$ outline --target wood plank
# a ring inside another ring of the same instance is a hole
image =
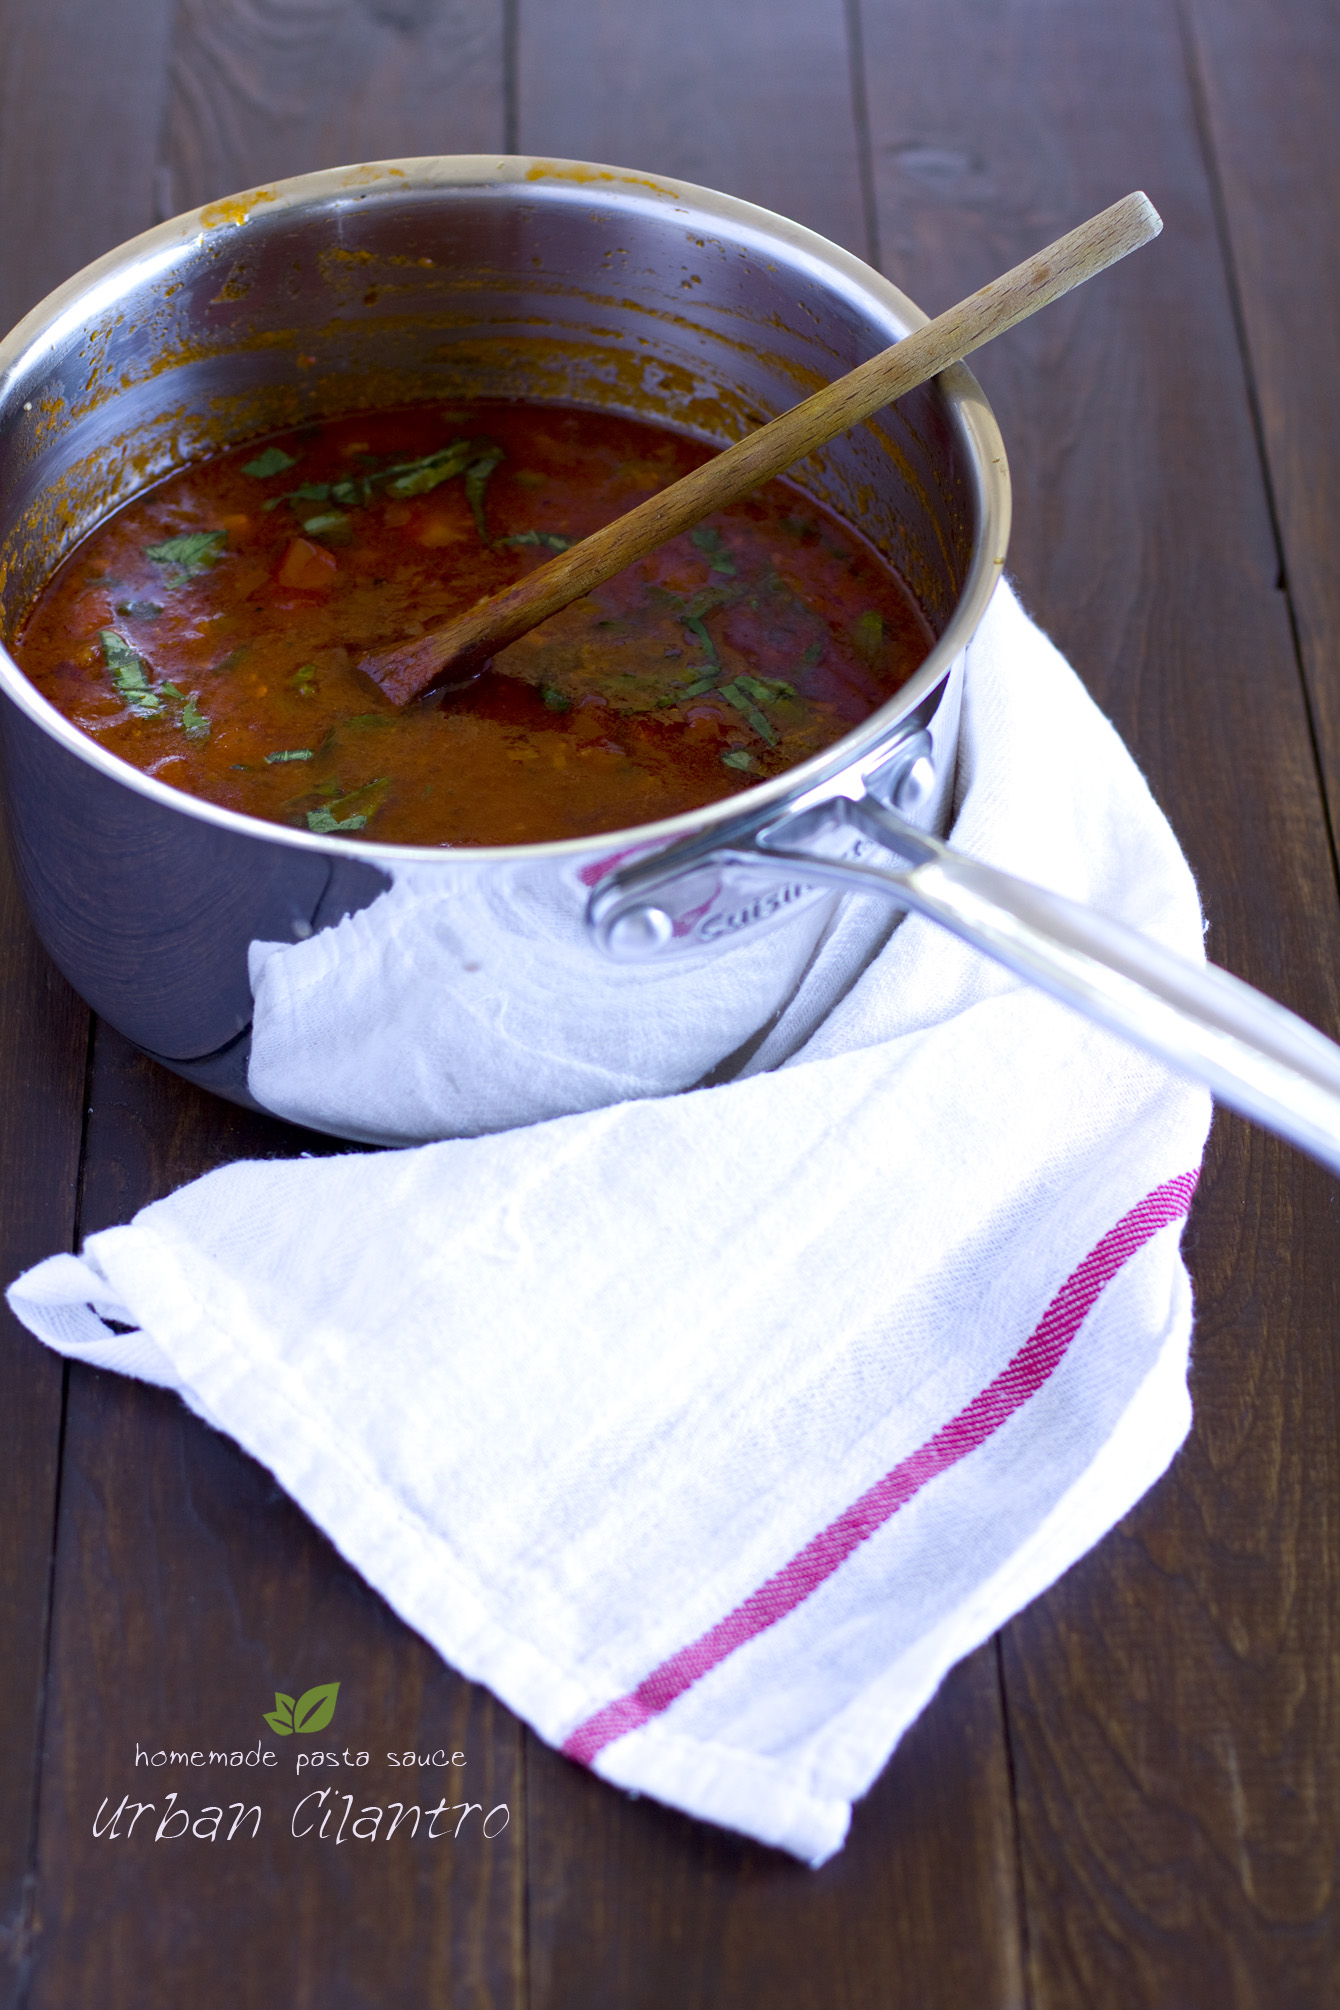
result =
[[[529,1763],[531,2002],[538,2010],[714,2010],[766,2004],[770,2010],[957,2010],[967,2003],[1008,2010],[1024,2002],[1021,1953],[1011,1929],[1017,1895],[996,1651],[990,1642],[951,1674],[931,1708],[910,1731],[872,1792],[856,1810],[846,1848],[819,1871],[641,1800],[634,1802],[533,1741]]]
[[[5,1419],[6,1453],[0,1461],[0,1581],[5,1587],[4,1624],[0,1628],[0,1691],[7,1703],[0,1721],[0,2005],[18,2001],[28,1977],[36,1924],[34,1869],[50,1582],[63,1408],[63,1365],[29,1336],[0,1303],[0,1409]],[[32,1263],[73,1243],[89,1016],[36,942],[14,887],[7,854],[0,842],[0,1276],[6,1284]]]
[[[0,327],[7,329],[41,297],[79,268],[152,222],[156,152],[165,96],[167,47],[173,0],[118,0],[117,6],[94,7],[85,0],[7,0],[0,46],[0,185],[6,193],[0,216]]]
[[[504,142],[504,0],[309,0],[299,9],[284,0],[180,0],[174,21],[170,94],[159,173],[159,212],[169,215],[247,186],[351,162],[432,154],[490,151]]]
[[[932,310],[1134,185],[1146,187],[1168,223],[1160,242],[982,356],[980,373],[1004,426],[1017,488],[1013,561],[1027,598],[1132,744],[1193,859],[1211,919],[1211,954],[1331,1026],[1340,940],[1320,796],[1252,432],[1250,407],[1172,0],[981,8],[953,0],[931,17],[908,3],[866,10],[866,39],[879,224],[888,270]],[[1169,1477],[1120,1532],[1006,1631],[1004,1663],[1028,1901],[1032,1999],[1036,2005],[1281,2003],[1325,2001],[1333,1938],[1330,1890],[1340,1825],[1333,1779],[1340,1727],[1331,1668],[1340,1561],[1333,1536],[1339,1480],[1332,1366],[1337,1256],[1333,1185],[1313,1167],[1236,1121],[1219,1122],[1189,1240],[1200,1289],[1194,1436]]]
[[[769,2010],[888,2004],[894,1975],[909,2005],[1008,2004],[1018,2000],[1017,1878],[995,1660],[989,1649],[970,1664],[918,1727],[857,1817],[845,1852],[818,1875],[644,1801],[629,1802],[532,1742],[530,1788],[532,1987],[535,2010],[588,2010],[591,2005],[769,2004]],[[787,213],[860,251],[867,232],[846,20],[840,0],[754,0],[726,10],[695,0],[676,7],[629,8],[601,0],[522,1],[519,40],[519,140],[523,151],[608,161],[697,180]]]
[[[493,1699],[446,1668],[336,1554],[258,1465],[163,1392],[74,1365],[70,1371],[40,1831],[41,1948],[29,1999],[33,2010],[90,2002],[139,2010],[151,1975],[156,1999],[196,2004],[433,2004],[511,2010],[522,2001],[524,1817],[520,1728]],[[211,1167],[240,1158],[344,1147],[214,1100],[178,1082],[102,1027],[96,1046],[82,1233],[107,1225]],[[370,1753],[369,1765],[296,1775],[297,1744],[273,1736],[263,1721],[277,1690],[291,1695],[328,1680],[342,1684],[334,1722],[315,1747]],[[291,1833],[300,1797],[325,1785],[355,1795],[353,1810],[405,1801],[424,1808],[423,1832],[354,1843]],[[428,1811],[446,1790],[441,1768],[405,1779],[386,1751],[464,1753],[454,1776],[486,1811],[506,1802],[512,1818],[499,1836],[427,1839]],[[137,1763],[137,1751],[254,1750],[260,1743],[279,1754],[273,1771]],[[175,1791],[198,1823],[207,1805],[226,1809],[223,1835],[154,1838]],[[155,1804],[130,1837],[93,1834],[100,1807],[105,1830],[122,1796]],[[260,1822],[227,1841],[237,1799],[262,1809]]]
[[[779,211],[866,255],[868,227],[855,122],[843,0],[737,0],[725,7],[698,0],[666,6],[630,6],[618,0],[519,0],[518,73],[519,144],[524,153],[603,161],[711,186]]]
[[[168,0],[128,0],[116,10],[88,10],[84,0],[11,0],[0,44],[0,326],[6,329],[60,280],[146,222],[165,69]],[[4,1624],[0,1629],[0,1688],[7,1702],[0,1726],[0,2005],[22,1999],[39,1930],[34,1874],[44,1675],[64,1385],[63,1368],[0,1308],[0,1410],[5,1417],[6,1455],[0,1462],[0,1579],[5,1586]],[[73,1240],[90,1016],[49,962],[28,925],[0,841],[0,1282],[7,1283],[21,1270]],[[70,147],[70,132],[97,132],[97,156]],[[87,64],[71,65],[71,46],[86,50]]]
[[[1336,370],[1335,331],[1340,313],[1340,280],[1335,253],[1340,188],[1340,14],[1314,0],[1195,0],[1189,9],[1194,69],[1202,91],[1206,138],[1223,197],[1223,220],[1254,384],[1287,581],[1334,821],[1340,816],[1340,692],[1334,670],[1340,650],[1340,571],[1335,562],[1335,526],[1340,514],[1340,373]]]

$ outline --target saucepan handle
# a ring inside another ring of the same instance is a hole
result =
[[[789,868],[798,884],[877,893],[929,918],[1049,993],[1208,1087],[1217,1098],[1340,1172],[1340,1047],[1290,1011],[1216,966],[1191,963],[1113,919],[957,852],[866,793],[856,800],[831,797],[699,850],[688,865],[746,870]],[[671,914],[686,862],[666,853],[617,870],[593,895],[587,915],[597,940],[612,956],[641,958],[674,950],[682,936]],[[833,836],[858,834],[881,849],[882,861],[831,855]]]
[[[900,868],[817,858],[787,844],[785,820],[756,839],[769,859],[787,861],[829,884],[878,890],[936,922],[1065,1003],[1207,1086],[1217,1099],[1291,1141],[1332,1169],[1340,1172],[1340,1047],[1286,1008],[1214,965],[1194,965],[1113,919],[954,851],[867,797],[845,805],[845,820],[908,863]]]

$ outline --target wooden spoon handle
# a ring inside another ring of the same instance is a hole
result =
[[[1153,238],[1163,226],[1147,196],[1136,191],[1115,204],[619,518],[539,567],[511,587],[436,630],[394,649],[364,655],[358,666],[395,703],[404,705],[440,683],[466,682],[499,650],[642,555],[729,504]]]

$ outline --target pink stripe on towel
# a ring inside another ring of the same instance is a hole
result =
[[[997,1431],[1050,1377],[1105,1286],[1153,1235],[1188,1212],[1199,1175],[1190,1171],[1155,1189],[1108,1231],[1057,1292],[1036,1329],[1003,1370],[962,1411],[875,1484],[725,1618],[658,1667],[630,1693],[599,1710],[572,1732],[561,1748],[567,1756],[588,1765],[612,1742],[649,1721],[734,1651],[796,1609],[870,1536],[932,1479],[949,1468]]]

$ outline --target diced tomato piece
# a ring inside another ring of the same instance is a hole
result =
[[[333,586],[338,574],[337,561],[332,553],[300,536],[290,542],[277,575],[280,584],[289,588],[309,592],[327,593]]]
[[[461,540],[467,529],[472,530],[472,525],[463,525],[454,521],[444,511],[438,510],[428,514],[414,534],[414,541],[423,547],[440,548]]]

